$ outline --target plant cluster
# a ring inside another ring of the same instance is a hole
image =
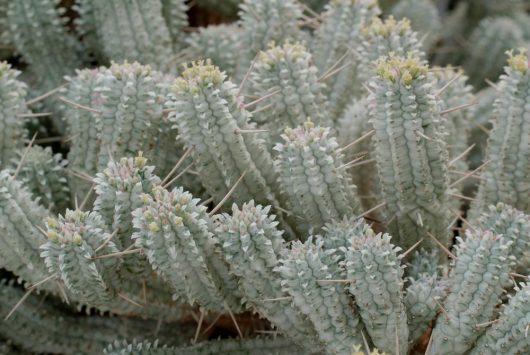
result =
[[[527,0],[495,1],[458,1],[452,9],[428,0],[377,1],[373,0],[265,0],[197,1],[194,8],[185,0],[74,0],[73,4],[56,0],[0,0],[0,56],[7,60],[0,63],[0,353],[116,354],[530,354],[530,61],[527,52],[530,41],[530,4]],[[194,28],[192,14],[235,21]]]

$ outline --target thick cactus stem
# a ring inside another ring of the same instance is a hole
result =
[[[315,126],[309,119],[303,126],[292,129],[286,129],[283,136],[284,144],[278,143],[274,149],[279,153],[275,163],[280,175],[279,180],[282,188],[287,196],[290,209],[297,218],[299,233],[305,234],[319,231],[324,224],[343,218],[361,214],[361,206],[360,201],[356,193],[356,189],[348,175],[342,160],[342,154],[338,148],[338,144],[327,128]]]
[[[306,348],[313,346],[318,349],[322,346],[316,341],[317,334],[310,320],[296,308],[292,306],[291,300],[282,289],[279,273],[275,269],[279,265],[279,258],[284,242],[281,231],[277,229],[278,223],[273,215],[269,215],[270,207],[263,207],[251,201],[239,208],[235,205],[232,206],[232,215],[225,214],[218,216],[216,233],[219,237],[225,257],[230,266],[231,272],[239,278],[239,284],[244,299],[248,306],[267,318],[280,330],[295,342]]]
[[[274,171],[271,158],[262,140],[255,137],[256,133],[242,133],[245,129],[250,128],[248,112],[243,108],[237,106],[236,88],[218,68],[208,63],[197,63],[186,69],[180,78],[176,80],[173,88],[175,112],[170,115],[169,119],[176,123],[181,137],[189,148],[193,149],[192,153],[201,181],[210,195],[218,202],[225,197],[236,181],[243,175],[241,182],[232,193],[231,200],[244,202],[253,199],[260,202],[274,201],[275,197],[271,188],[274,183]]]
[[[476,218],[488,205],[502,202],[526,213],[530,213],[530,199],[528,199],[528,192],[530,188],[530,137],[530,114],[528,110],[530,103],[530,66],[528,57],[524,54],[516,54],[510,53],[506,73],[501,79],[499,85],[499,92],[495,102],[493,128],[490,134],[485,158],[487,162],[482,175],[484,179],[480,186],[476,201],[473,206],[472,220]]]
[[[511,241],[496,235],[489,231],[478,230],[473,232],[467,231],[465,240],[459,238],[459,243],[457,247],[456,260],[450,273],[448,283],[449,293],[443,305],[444,311],[439,315],[433,332],[431,345],[427,354],[434,355],[464,353],[470,349],[474,343],[485,330],[480,324],[491,321],[503,290],[503,286],[508,280],[508,274],[512,267],[513,262],[509,255]]]
[[[254,115],[253,119],[258,125],[268,129],[271,143],[277,143],[286,128],[294,128],[302,124],[310,116],[318,126],[330,127],[332,123],[328,116],[327,108],[327,102],[324,92],[325,87],[318,79],[317,68],[311,64],[312,56],[301,43],[292,44],[288,43],[281,46],[273,47],[266,51],[260,52],[253,71],[250,75],[252,88],[251,93],[256,96],[262,97],[272,93],[276,93],[270,98],[259,104],[255,109],[259,112]]]
[[[516,294],[512,296],[509,302],[504,308],[498,319],[477,342],[470,355],[480,355],[485,354],[490,355],[502,353],[515,354],[522,354],[530,352],[530,338],[528,335],[528,324],[530,324],[530,284],[521,283],[516,289]]]
[[[27,85],[17,79],[21,72],[10,68],[12,67],[6,62],[0,62],[0,163],[0,168],[7,168],[11,162],[11,159],[15,158],[17,154],[17,150],[23,148],[26,132],[24,125],[24,119],[18,115],[26,113],[28,110],[25,103],[26,97]]]
[[[359,321],[359,317],[348,296],[345,285],[334,281],[340,279],[345,276],[338,266],[339,255],[333,255],[335,250],[323,250],[324,242],[320,237],[314,243],[311,237],[304,243],[297,241],[293,242],[291,249],[283,251],[280,265],[276,269],[282,277],[282,286],[293,298],[293,302],[308,318],[313,324],[317,332],[319,341],[323,343],[328,352],[340,354],[348,352],[353,346],[362,342],[360,335],[362,328]]]
[[[88,213],[77,210],[67,210],[64,216],[60,215],[58,219],[48,218],[47,223],[47,234],[49,241],[41,246],[42,255],[51,275],[56,274],[64,283],[68,290],[82,301],[95,306],[104,305],[112,300],[116,294],[117,279],[116,272],[120,265],[120,259],[114,258],[96,259],[98,252],[102,255],[120,252],[114,242],[110,240],[106,227],[101,217],[96,212]]]
[[[433,90],[433,83],[427,77],[427,67],[414,57],[397,57],[391,56],[379,59],[376,69],[377,75],[373,82],[375,107],[371,113],[371,121],[375,130],[374,139],[376,158],[382,197],[386,203],[385,211],[389,224],[388,229],[401,247],[408,248],[431,232],[444,245],[449,245],[447,198],[448,181],[447,174],[447,153],[444,138],[444,129],[437,102]],[[425,244],[435,246],[431,238]]]
[[[371,232],[352,240],[352,245],[346,254],[345,268],[347,275],[347,279],[352,280],[349,290],[354,297],[359,308],[359,313],[368,333],[377,347],[381,350],[391,353],[396,352],[398,348],[400,354],[406,354],[408,347],[409,329],[407,323],[407,316],[403,298],[403,268],[398,257],[399,248],[390,243],[390,236],[381,234],[375,235]]]
[[[141,197],[142,206],[133,212],[134,220],[134,225],[137,230],[133,236],[137,246],[143,248],[151,264],[174,288],[176,296],[187,299],[190,304],[196,303],[206,309],[225,311],[227,306],[236,311],[240,309],[236,282],[233,276],[229,275],[228,265],[221,258],[218,251],[217,240],[213,235],[213,226],[204,206],[199,205],[199,199],[194,199],[192,195],[181,188],[168,191],[159,186],[155,186],[151,195],[145,194]]]

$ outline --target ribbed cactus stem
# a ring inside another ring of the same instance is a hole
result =
[[[476,101],[477,103],[474,109],[476,119],[469,129],[469,141],[477,145],[470,153],[467,160],[468,160],[470,168],[475,169],[483,163],[488,141],[489,133],[492,127],[491,121],[492,122],[494,115],[494,109],[493,105],[497,96],[497,91],[494,87],[488,86],[475,94]]]
[[[322,228],[323,232],[323,247],[327,250],[335,249],[342,259],[344,258],[346,250],[350,248],[352,241],[365,235],[370,235],[374,234],[372,228],[368,225],[364,219],[345,218],[341,220],[336,220],[330,223],[328,223]]]
[[[409,331],[409,344],[415,344],[428,328],[430,322],[434,320],[439,310],[439,304],[442,303],[446,293],[444,282],[438,279],[436,275],[422,274],[416,279],[410,279],[410,283],[406,289],[404,303],[407,310],[407,316]]]
[[[370,232],[353,239],[350,247],[346,254],[345,267],[347,275],[347,279],[353,281],[348,290],[354,297],[359,309],[359,313],[368,333],[377,348],[385,352],[407,354],[409,331],[407,323],[407,316],[403,298],[403,267],[398,256],[400,248],[393,245],[390,241],[390,236],[386,234],[376,234]]]
[[[240,44],[238,40],[241,33],[241,29],[235,25],[230,25],[222,24],[220,25],[211,25],[207,27],[202,27],[196,32],[189,34],[186,38],[186,42],[188,46],[186,50],[187,56],[192,60],[203,60],[210,59],[215,66],[219,67],[222,71],[226,72],[229,77],[234,77],[236,74],[237,65],[240,59],[238,54],[240,49]]]
[[[508,64],[505,69],[506,73],[501,79],[498,85],[499,91],[494,107],[494,113],[493,128],[490,134],[485,159],[487,163],[481,176],[485,179],[480,184],[477,200],[473,206],[472,219],[476,218],[488,205],[503,202],[525,213],[530,213],[530,201],[527,196],[530,188],[530,147],[528,143],[530,139],[530,113],[527,108],[530,103],[530,63],[527,55],[510,53]]]
[[[400,0],[394,5],[390,11],[392,15],[399,19],[405,18],[409,19],[413,30],[418,32],[425,36],[422,40],[421,44],[424,51],[427,52],[436,44],[440,32],[443,28],[441,17],[435,4],[429,0]]]
[[[424,273],[430,276],[435,276],[439,274],[441,270],[438,261],[440,257],[439,255],[442,251],[438,252],[436,249],[432,249],[428,250],[423,248],[418,249],[420,250],[415,251],[409,261],[405,270],[407,277],[414,279],[420,279]]]
[[[460,157],[466,150],[469,146],[468,139],[468,129],[469,123],[476,117],[476,106],[471,106],[464,109],[454,111],[444,115],[443,123],[447,134],[445,139],[448,151],[449,157],[452,163],[449,169],[461,172],[467,172],[468,168],[466,157]],[[475,97],[472,92],[473,88],[467,84],[468,78],[461,69],[457,69],[449,66],[442,68],[435,68],[432,73],[439,93],[441,110],[446,110],[475,102]],[[455,181],[462,177],[454,173],[450,180]],[[458,190],[462,191],[462,186],[455,186]],[[458,210],[459,204],[458,202],[455,210]]]
[[[271,188],[274,175],[271,158],[265,146],[255,133],[251,134],[239,133],[249,127],[248,112],[242,108],[237,106],[236,89],[233,83],[226,80],[226,75],[209,63],[197,63],[186,69],[180,78],[176,80],[173,88],[175,112],[170,115],[169,119],[177,124],[180,136],[187,146],[193,149],[192,154],[199,177],[208,192],[217,202],[221,201],[239,178],[244,177],[231,196],[231,201],[246,201],[252,199],[262,202],[273,201],[275,197]]]
[[[143,205],[141,199],[143,194],[152,192],[153,187],[160,184],[160,179],[153,173],[154,167],[147,165],[147,160],[141,153],[134,158],[122,158],[117,162],[111,161],[103,172],[97,174],[94,180],[95,190],[97,196],[94,205],[94,210],[99,212],[108,228],[116,234],[113,239],[119,249],[124,250],[134,244],[131,236],[133,229],[132,212]],[[123,258],[125,268],[137,275],[145,272],[146,263],[144,257],[137,255],[128,255]]]
[[[447,154],[444,138],[444,127],[439,111],[439,106],[434,94],[432,81],[427,78],[427,67],[414,57],[399,57],[392,56],[379,59],[376,68],[377,75],[371,85],[374,90],[375,107],[371,113],[371,121],[375,130],[374,139],[376,158],[382,197],[386,205],[384,210],[389,224],[388,229],[401,247],[408,248],[429,233],[435,236],[443,245],[449,245],[447,198],[448,181],[447,174]],[[426,244],[434,245],[430,237]]]
[[[239,278],[239,286],[243,294],[243,298],[249,307],[267,318],[283,333],[297,343],[306,348],[313,346],[317,349],[321,347],[316,340],[317,334],[311,322],[297,308],[293,307],[290,298],[282,289],[280,275],[275,269],[279,265],[279,258],[284,242],[281,231],[277,229],[278,223],[273,215],[269,215],[270,207],[264,207],[251,201],[239,207],[232,205],[232,215],[224,214],[218,216],[216,233],[219,237],[225,257],[230,266],[231,272]]]
[[[529,274],[530,268],[530,216],[519,211],[506,204],[498,203],[496,206],[490,205],[487,211],[482,214],[478,221],[480,226],[493,232],[498,235],[502,235],[504,238],[513,242],[511,246],[511,254],[516,258],[516,267],[517,271],[525,275]]]
[[[29,284],[34,284],[43,280],[49,276],[47,269],[39,255],[39,247],[46,239],[37,228],[43,228],[43,221],[48,215],[47,211],[33,199],[29,191],[18,181],[13,178],[10,172],[3,170],[0,174],[0,211],[2,230],[0,237],[0,266],[12,272]],[[48,290],[49,282],[43,285]],[[53,290],[54,286],[49,288]]]
[[[20,160],[24,159],[23,163],[20,167],[17,177],[30,191],[34,199],[39,199],[42,205],[55,213],[63,213],[69,205],[70,197],[70,190],[68,185],[66,167],[68,162],[62,159],[61,154],[53,154],[51,148],[43,148],[39,146],[33,146],[28,149],[23,151],[19,151],[18,158],[12,161],[14,172],[19,165]]]
[[[64,283],[67,289],[81,301],[93,306],[103,306],[111,301],[116,296],[118,281],[116,273],[121,263],[120,258],[112,258],[96,259],[96,255],[104,255],[120,252],[114,242],[109,237],[109,233],[101,216],[95,212],[85,212],[78,210],[67,210],[64,216],[60,215],[58,219],[50,218],[46,221],[48,242],[41,246],[42,252],[41,254],[51,275],[56,274]]]
[[[503,309],[498,319],[479,339],[470,354],[472,355],[487,354],[498,354],[502,353],[515,354],[524,354],[530,352],[530,337],[528,336],[530,320],[530,284],[526,283],[522,283],[515,288],[517,292],[511,298],[508,303]]]
[[[152,70],[150,66],[142,65],[136,62],[132,63],[125,62],[121,64],[113,63],[108,70],[104,70],[99,74],[96,82],[97,86],[95,93],[100,105],[98,109],[100,113],[96,121],[99,129],[100,147],[98,154],[98,169],[104,169],[111,158],[116,159],[120,157],[136,155],[139,151],[143,151],[146,156],[150,157],[158,135],[158,130],[163,124],[164,96],[160,94],[165,81],[162,73]]]
[[[324,94],[324,84],[318,81],[317,68],[311,64],[312,59],[311,55],[301,43],[292,44],[287,43],[282,46],[271,47],[268,51],[261,51],[250,75],[252,88],[250,93],[259,97],[278,91],[275,95],[259,104],[256,108],[257,114],[253,116],[253,121],[257,122],[259,126],[269,129],[271,142],[274,143],[280,140],[280,136],[287,127],[294,128],[302,124],[310,116],[318,126],[332,126],[327,111],[327,101]]]
[[[312,121],[308,120],[301,126],[294,129],[287,128],[283,137],[284,143],[278,143],[274,149],[279,153],[275,163],[280,176],[279,180],[282,188],[287,196],[290,209],[297,218],[299,232],[305,234],[319,231],[324,224],[343,217],[349,217],[361,214],[361,205],[354,186],[346,171],[336,139],[330,133],[329,129],[313,125]]]
[[[89,50],[94,58],[100,60],[104,60],[105,58],[104,51],[100,43],[102,43],[102,34],[97,22],[95,1],[89,0],[75,0],[75,4],[71,8],[79,14],[79,15],[74,21],[77,33],[83,38],[83,43],[85,47],[85,50]]]
[[[73,311],[71,307],[66,307],[51,295],[46,295],[46,302],[43,302],[43,294],[31,294],[25,298],[23,289],[19,287],[12,281],[0,280],[0,315],[2,319],[0,323],[0,332],[13,343],[17,345],[17,352],[1,354],[21,354],[20,349],[36,353],[51,352],[61,354],[80,354],[87,355],[99,353],[109,344],[119,338],[149,339],[151,335],[145,328],[154,329],[158,321],[129,317],[121,317],[93,314],[88,315]],[[193,336],[194,329],[184,324],[175,322],[164,322],[165,327],[158,333],[157,338],[170,344],[184,342]],[[24,297],[23,302],[6,322],[3,319],[18,301]]]
[[[356,81],[357,69],[357,61],[356,57],[349,48],[360,40],[361,28],[365,25],[375,16],[381,12],[375,0],[332,0],[326,6],[322,16],[324,20],[315,33],[315,37],[312,47],[312,51],[315,55],[314,62],[322,75],[332,68],[337,68],[344,66],[341,71],[326,80],[327,92],[330,103],[330,116],[335,122],[354,96],[360,93],[362,86]],[[342,61],[338,62],[342,57]]]
[[[11,161],[16,155],[17,149],[23,148],[26,132],[24,126],[24,119],[17,115],[27,113],[28,110],[25,103],[27,86],[16,78],[20,75],[20,72],[11,68],[7,62],[0,62],[0,157],[0,168],[4,168],[8,167]]]
[[[302,13],[302,9],[299,3],[293,0],[244,0],[240,7],[240,17],[239,24],[243,32],[241,36],[241,46],[246,54],[246,58],[241,58],[239,72],[244,75],[252,60],[260,50],[265,50],[271,42],[281,45],[287,40],[298,40],[303,38],[303,34],[296,21],[301,18]]]
[[[16,345],[25,350],[37,353],[52,351],[58,353],[92,354],[96,351],[101,350],[110,342],[114,340],[121,321],[116,318],[81,315],[66,311],[64,307],[58,306],[53,298],[48,296],[47,302],[42,302],[42,295],[33,294],[28,296],[12,315],[9,320],[0,322],[0,330],[4,337],[8,337]],[[12,282],[0,279],[0,316],[4,317],[13,308],[14,304],[24,296],[24,291]],[[15,352],[2,353],[7,355],[19,353],[19,349]]]
[[[293,298],[293,302],[308,318],[313,324],[317,332],[319,341],[323,343],[328,352],[340,354],[350,351],[353,346],[362,342],[360,335],[361,327],[357,311],[353,306],[346,290],[346,285],[336,281],[341,279],[345,276],[338,266],[339,256],[334,254],[335,250],[323,250],[324,241],[320,238],[315,241],[311,237],[304,243],[297,241],[293,242],[290,249],[283,252],[280,264],[276,269],[282,277],[282,286]]]
[[[63,76],[72,74],[76,68],[83,67],[83,59],[81,43],[66,29],[67,18],[63,16],[66,11],[65,7],[60,7],[60,0],[44,0],[40,1],[26,0],[10,1],[8,9],[8,22],[13,41],[18,51],[31,66],[31,70],[36,73],[41,84],[47,90],[53,89],[62,84]]]
[[[146,2],[141,0],[117,0],[115,1],[95,1],[95,24],[100,35],[101,45],[107,58],[116,61],[128,60],[151,64],[158,69],[169,69],[173,56],[172,35],[166,24],[162,11],[163,7],[160,0]]]
[[[340,145],[347,148],[342,150],[344,155],[344,161],[356,161],[360,164],[358,167],[348,169],[354,183],[357,187],[362,204],[365,209],[369,209],[375,207],[378,203],[378,190],[377,173],[373,159],[374,155],[373,142],[372,138],[374,131],[369,118],[370,107],[374,105],[374,101],[365,96],[361,98],[353,100],[351,104],[347,106],[345,110],[337,122],[338,140]],[[367,164],[362,164],[364,160]]]
[[[464,66],[472,84],[476,87],[485,87],[484,77],[495,82],[503,72],[503,67],[505,63],[504,53],[508,50],[519,47],[524,45],[524,39],[522,30],[513,20],[508,17],[495,16],[483,18],[471,34],[469,40],[470,45],[468,49],[469,55]]]
[[[65,103],[63,110],[67,127],[67,133],[73,137],[71,146],[68,155],[69,166],[91,175],[95,174],[98,169],[98,155],[100,146],[98,143],[98,138],[100,134],[100,127],[95,122],[100,118],[97,112],[81,109]],[[105,69],[90,69],[78,70],[76,76],[66,77],[68,84],[68,88],[62,89],[60,92],[67,100],[83,106],[97,109],[101,103],[100,95],[96,93],[98,75]]]
[[[10,33],[9,32],[9,25],[7,17],[7,14],[9,2],[8,0],[2,0],[0,3],[0,46],[2,46],[2,49],[0,49],[0,60],[3,60],[7,58],[12,55],[14,50]]]
[[[156,167],[155,172],[163,177],[169,172],[183,153],[182,142],[176,141],[177,131],[166,118],[165,103],[170,87],[172,77],[153,70],[148,66],[128,62],[121,64],[112,64],[110,68],[87,69],[78,71],[76,76],[67,78],[69,85],[62,90],[60,100],[64,103],[63,108],[68,132],[72,138],[68,158],[70,167],[91,176],[106,168],[109,160],[135,156],[140,150]],[[83,189],[78,186],[83,182],[76,181],[72,186],[80,196],[84,196]],[[191,184],[186,175],[179,181],[187,186]]]
[[[465,240],[458,238],[456,257],[449,278],[448,285],[449,293],[443,305],[444,310],[438,317],[432,335],[431,345],[427,354],[432,355],[463,353],[471,349],[472,345],[484,331],[484,327],[478,325],[493,320],[495,309],[503,292],[503,286],[508,280],[508,274],[512,268],[513,262],[510,252],[512,242],[489,231],[481,230],[471,231],[467,230]]]
[[[170,346],[158,344],[158,341],[152,342],[149,341],[139,342],[134,341],[130,343],[116,341],[105,349],[104,354],[109,355],[141,355],[145,354],[154,355],[168,355],[172,354],[187,355],[231,354],[247,354],[266,355],[270,354],[281,355],[304,355],[308,351],[292,343],[290,339],[282,337],[273,337],[271,338],[255,338],[239,339],[235,340],[229,339],[205,341],[189,346]]]
[[[405,56],[409,53],[420,59],[425,60],[426,55],[423,51],[417,33],[412,30],[408,19],[404,19],[397,21],[391,16],[384,21],[375,16],[372,21],[360,30],[360,42],[356,49],[359,62],[358,74],[358,78],[366,83],[375,73],[375,65],[378,58],[382,56],[387,56],[391,53],[398,56]]]
[[[169,31],[173,44],[173,50],[176,52],[180,50],[184,47],[187,34],[183,29],[189,25],[187,16],[188,6],[185,0],[160,0],[162,7],[162,15],[165,21],[165,23]],[[165,31],[159,30],[161,34],[164,34],[165,39]],[[160,24],[157,24],[161,27],[164,27]]]
[[[171,191],[166,190],[160,186],[155,186],[151,194],[144,194],[141,198],[141,207],[133,211],[135,231],[133,237],[137,246],[143,248],[151,265],[167,280],[174,289],[176,296],[187,299],[191,304],[196,303],[208,310],[225,311],[227,306],[234,311],[239,311],[239,297],[235,278],[229,274],[228,266],[220,256],[218,251],[217,240],[213,235],[213,225],[206,211],[206,207],[199,205],[200,201],[181,188],[176,188]]]

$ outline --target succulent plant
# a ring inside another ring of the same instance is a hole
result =
[[[62,213],[69,207],[70,191],[68,184],[68,177],[66,169],[68,162],[64,160],[60,154],[53,155],[51,148],[43,148],[40,146],[33,146],[19,151],[17,157],[13,159],[13,173],[17,172],[17,177],[31,193],[33,198],[37,200],[47,209],[55,213]]]
[[[255,96],[262,97],[272,95],[269,99],[257,104],[252,119],[261,128],[268,129],[271,143],[278,142],[286,127],[294,128],[304,123],[308,117],[319,125],[328,127],[332,124],[328,113],[327,100],[324,94],[325,87],[318,77],[316,67],[312,65],[312,57],[305,47],[299,43],[293,44],[287,43],[282,46],[271,47],[269,50],[260,52],[250,75],[250,93]]]
[[[69,33],[65,26],[68,20],[64,15],[67,9],[59,6],[60,0],[45,0],[37,2],[30,0],[9,1],[8,10],[8,22],[12,40],[17,50],[31,67],[31,69],[37,76],[41,86],[46,90],[52,89],[62,84],[63,76],[73,73],[75,69],[83,67],[85,58],[83,54],[81,44],[76,37]]]
[[[0,167],[6,168],[17,154],[17,150],[23,147],[26,134],[24,120],[21,115],[29,112],[26,103],[27,86],[16,78],[20,75],[20,72],[11,68],[7,62],[0,62],[0,110],[1,118],[0,123],[2,131],[2,138],[0,148]]]
[[[489,138],[485,159],[487,163],[481,175],[483,177],[475,203],[475,213],[472,217],[477,217],[477,213],[485,209],[488,205],[502,202],[526,213],[530,213],[530,204],[526,193],[530,187],[530,183],[525,179],[518,179],[517,176],[528,176],[530,169],[529,161],[530,151],[527,144],[530,138],[530,126],[528,122],[528,114],[526,110],[529,101],[528,88],[530,84],[530,67],[528,57],[522,54],[510,54],[506,71],[499,83],[498,95],[495,101],[493,125]]]
[[[502,73],[505,62],[505,58],[504,53],[508,50],[524,46],[524,39],[522,30],[516,23],[509,18],[503,17],[494,17],[492,18],[484,18],[479,24],[472,34],[470,38],[469,58],[465,64],[466,72],[471,79],[471,83],[476,86],[481,87],[485,86],[484,78],[494,81],[496,81]],[[495,48],[490,46],[491,42],[495,44]]]
[[[279,181],[288,199],[289,210],[297,217],[298,230],[302,235],[319,231],[324,224],[345,217],[350,217],[361,214],[361,206],[356,190],[345,170],[338,144],[327,128],[315,126],[312,121],[306,121],[303,126],[293,129],[287,128],[282,136],[284,143],[278,143],[274,148],[279,154],[275,163],[280,176]]]
[[[429,51],[437,42],[439,34],[443,27],[440,14],[439,13],[434,2],[430,0],[399,0],[392,8],[390,11],[397,19],[408,18],[414,31],[420,32],[423,36],[421,45],[425,51]]]
[[[408,347],[409,329],[407,323],[407,316],[403,298],[403,270],[397,254],[400,249],[395,247],[390,241],[390,235],[374,234],[372,230],[367,233],[352,240],[352,244],[346,254],[345,265],[348,280],[352,282],[349,291],[354,297],[359,309],[359,313],[367,332],[377,348],[386,352],[407,353]]]
[[[187,2],[183,0],[9,0],[0,0],[0,58],[0,69],[0,354],[125,354],[457,354],[529,354],[530,188],[530,92],[528,1],[381,1],[381,9],[375,0],[244,0]]]
[[[465,241],[460,238],[456,255],[449,279],[449,292],[446,299],[443,303],[443,313],[439,315],[433,332],[431,345],[428,354],[450,354],[466,352],[484,331],[484,323],[491,321],[503,290],[503,285],[508,278],[508,274],[512,263],[509,251],[511,242],[489,231],[468,231]]]
[[[356,80],[356,72],[355,57],[350,47],[359,41],[362,27],[366,25],[373,17],[378,15],[380,11],[375,0],[335,0],[326,5],[323,15],[322,23],[315,32],[312,48],[312,52],[315,53],[314,62],[322,75],[328,75],[335,73],[327,82],[327,88],[326,93],[329,98],[330,114],[333,121],[337,120],[352,98],[359,94],[360,88]],[[334,71],[340,68],[341,72]]]
[[[376,77],[372,84],[374,91],[372,98],[375,102],[375,106],[370,114],[374,131],[376,160],[382,196],[386,204],[384,208],[390,233],[398,240],[398,244],[408,248],[427,235],[426,244],[434,244],[428,233],[439,239],[443,245],[449,245],[447,198],[448,181],[447,168],[447,150],[444,138],[445,130],[440,112],[440,108],[433,89],[433,83],[427,75],[428,67],[413,56],[403,57],[392,56],[379,58],[376,69]]]

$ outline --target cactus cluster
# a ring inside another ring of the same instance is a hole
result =
[[[141,0],[0,0],[0,141],[0,354],[117,354],[525,354],[530,353],[530,21],[529,1],[448,1],[422,0],[233,0],[229,1]]]

